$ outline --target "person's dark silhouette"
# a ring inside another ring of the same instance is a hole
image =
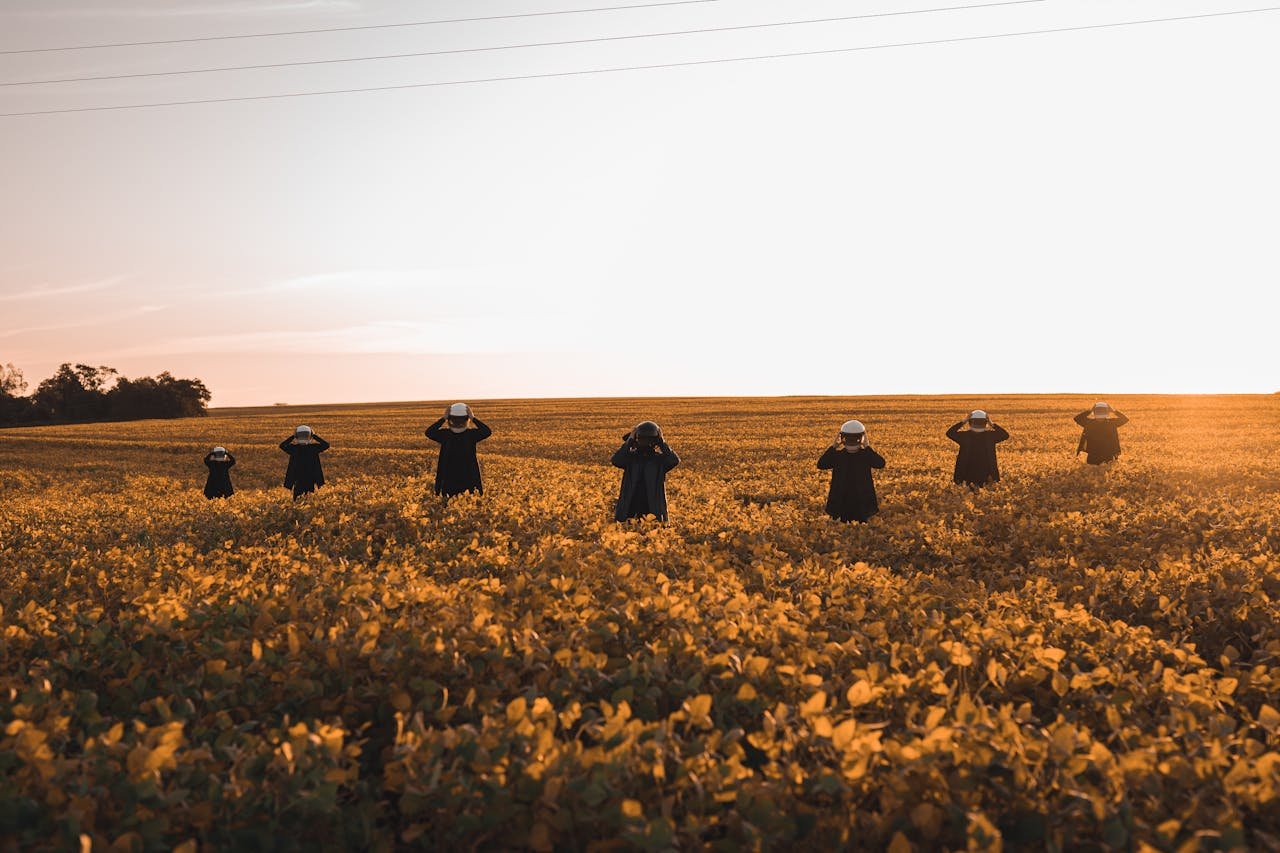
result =
[[[1086,462],[1093,465],[1114,461],[1121,453],[1118,429],[1130,421],[1127,417],[1104,402],[1098,402],[1092,408],[1075,416],[1074,420],[1083,430],[1077,449],[1077,455],[1081,452],[1087,452]]]
[[[312,431],[310,427],[304,425],[297,428],[294,434],[280,444],[280,449],[290,455],[284,482],[286,488],[292,489],[294,500],[314,491],[326,483],[319,455],[330,448],[330,444]]]
[[[679,458],[665,441],[659,426],[651,421],[644,421],[623,436],[623,445],[612,455],[612,465],[623,470],[619,495],[615,508],[615,520],[621,522],[651,514],[662,521],[668,520],[665,487],[665,478],[668,472],[679,464]]]
[[[947,430],[946,436],[959,445],[953,477],[955,483],[977,488],[999,481],[1000,476],[995,445],[1008,439],[1010,434],[1003,428],[990,421],[983,410],[974,410],[968,418],[957,423]]]
[[[230,497],[234,491],[230,477],[230,470],[236,463],[234,456],[221,446],[213,448],[211,452],[204,457],[204,463],[208,470],[208,474],[203,493],[209,499]]]
[[[871,448],[867,441],[865,427],[860,421],[852,420],[842,426],[834,443],[822,454],[817,463],[817,469],[832,471],[828,497],[825,508],[828,515],[843,522],[855,521],[866,522],[879,511],[872,470],[884,468],[886,463],[883,457]]]
[[[435,493],[446,498],[471,491],[483,494],[483,488],[480,467],[477,457],[477,444],[492,435],[492,430],[477,418],[466,404],[459,403],[447,408],[446,415],[427,428],[425,433],[428,438],[440,444],[434,487]]]

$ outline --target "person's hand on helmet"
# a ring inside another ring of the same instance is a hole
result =
[[[646,448],[658,448],[663,442],[663,435],[660,427],[654,421],[643,421],[635,426],[630,432],[628,442],[633,449]]]
[[[851,420],[844,423],[838,433],[835,446],[840,449],[856,452],[866,446],[866,430],[861,421]]]
[[[471,410],[469,405],[461,403],[456,403],[446,407],[445,420],[448,427],[455,432],[463,431],[470,425],[471,417]]]

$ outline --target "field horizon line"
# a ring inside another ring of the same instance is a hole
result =
[[[504,404],[531,402],[545,403],[650,401],[657,400],[680,401],[706,400],[711,401],[753,401],[854,400],[999,399],[1024,398],[1099,397],[1158,399],[1181,398],[1223,398],[1280,397],[1280,392],[1173,392],[1113,391],[985,392],[972,392],[869,394],[705,395],[529,396],[525,397],[467,397],[469,403]],[[283,403],[247,405],[209,406],[209,412],[398,406],[441,405],[458,399],[457,397],[397,400]]]

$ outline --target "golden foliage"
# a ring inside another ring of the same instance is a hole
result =
[[[1028,398],[999,400],[824,400],[639,402],[490,404],[480,412],[496,433],[482,448],[488,494],[442,504],[430,494],[428,442],[412,442],[439,406],[340,408],[305,415],[335,445],[325,462],[332,485],[295,506],[275,483],[284,466],[272,443],[298,416],[260,411],[187,422],[13,430],[0,435],[0,845],[10,849],[155,850],[441,847],[559,849],[662,848],[1147,849],[1269,848],[1280,845],[1280,500],[1273,400],[1116,400],[1132,419],[1122,460],[1106,472],[1075,465],[1072,415],[1092,400]],[[671,524],[610,522],[617,473],[605,464],[622,426],[656,415],[685,463],[670,478]],[[825,482],[812,463],[848,414],[860,415],[890,466],[878,477],[884,511],[867,526],[840,525],[821,516]],[[1015,436],[1002,450],[1003,483],[976,495],[951,487],[943,428],[982,401]],[[215,440],[238,454],[235,498],[208,504],[199,493],[199,458]],[[1208,410],[1221,419],[1192,442],[1188,422]]]

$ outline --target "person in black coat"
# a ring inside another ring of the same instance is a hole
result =
[[[955,483],[977,488],[999,481],[1000,477],[996,449],[997,444],[1009,439],[1009,432],[992,422],[983,410],[975,410],[967,418],[947,429],[946,436],[959,445],[953,477]]]
[[[446,498],[471,491],[483,494],[482,478],[477,456],[477,444],[492,435],[492,430],[476,418],[468,405],[457,403],[448,408],[445,415],[426,430],[426,437],[440,444],[434,488],[435,493]],[[474,429],[468,427],[474,423]]]
[[[612,465],[623,470],[620,492],[615,507],[615,520],[621,522],[651,514],[661,521],[667,521],[667,505],[665,489],[665,478],[668,472],[679,464],[679,458],[665,441],[659,426],[651,421],[644,421],[623,436],[623,446],[612,455]]]
[[[1081,452],[1087,452],[1086,460],[1088,464],[1095,465],[1113,461],[1121,454],[1118,429],[1128,423],[1129,419],[1117,410],[1112,409],[1106,402],[1098,402],[1092,408],[1075,416],[1074,421],[1084,429],[1077,448],[1077,455]]]
[[[832,470],[829,492],[825,508],[828,515],[843,522],[865,522],[878,512],[879,507],[872,474],[872,469],[884,469],[885,459],[868,445],[864,424],[853,419],[842,426],[835,441],[822,455],[817,463],[818,470]]]
[[[234,491],[229,474],[230,470],[236,463],[234,456],[223,447],[217,446],[202,460],[209,471],[203,493],[209,499],[230,497]]]
[[[280,449],[290,455],[284,482],[286,488],[292,489],[294,500],[314,491],[326,483],[319,455],[331,447],[329,443],[314,433],[308,425],[298,426],[294,434],[280,444]]]

